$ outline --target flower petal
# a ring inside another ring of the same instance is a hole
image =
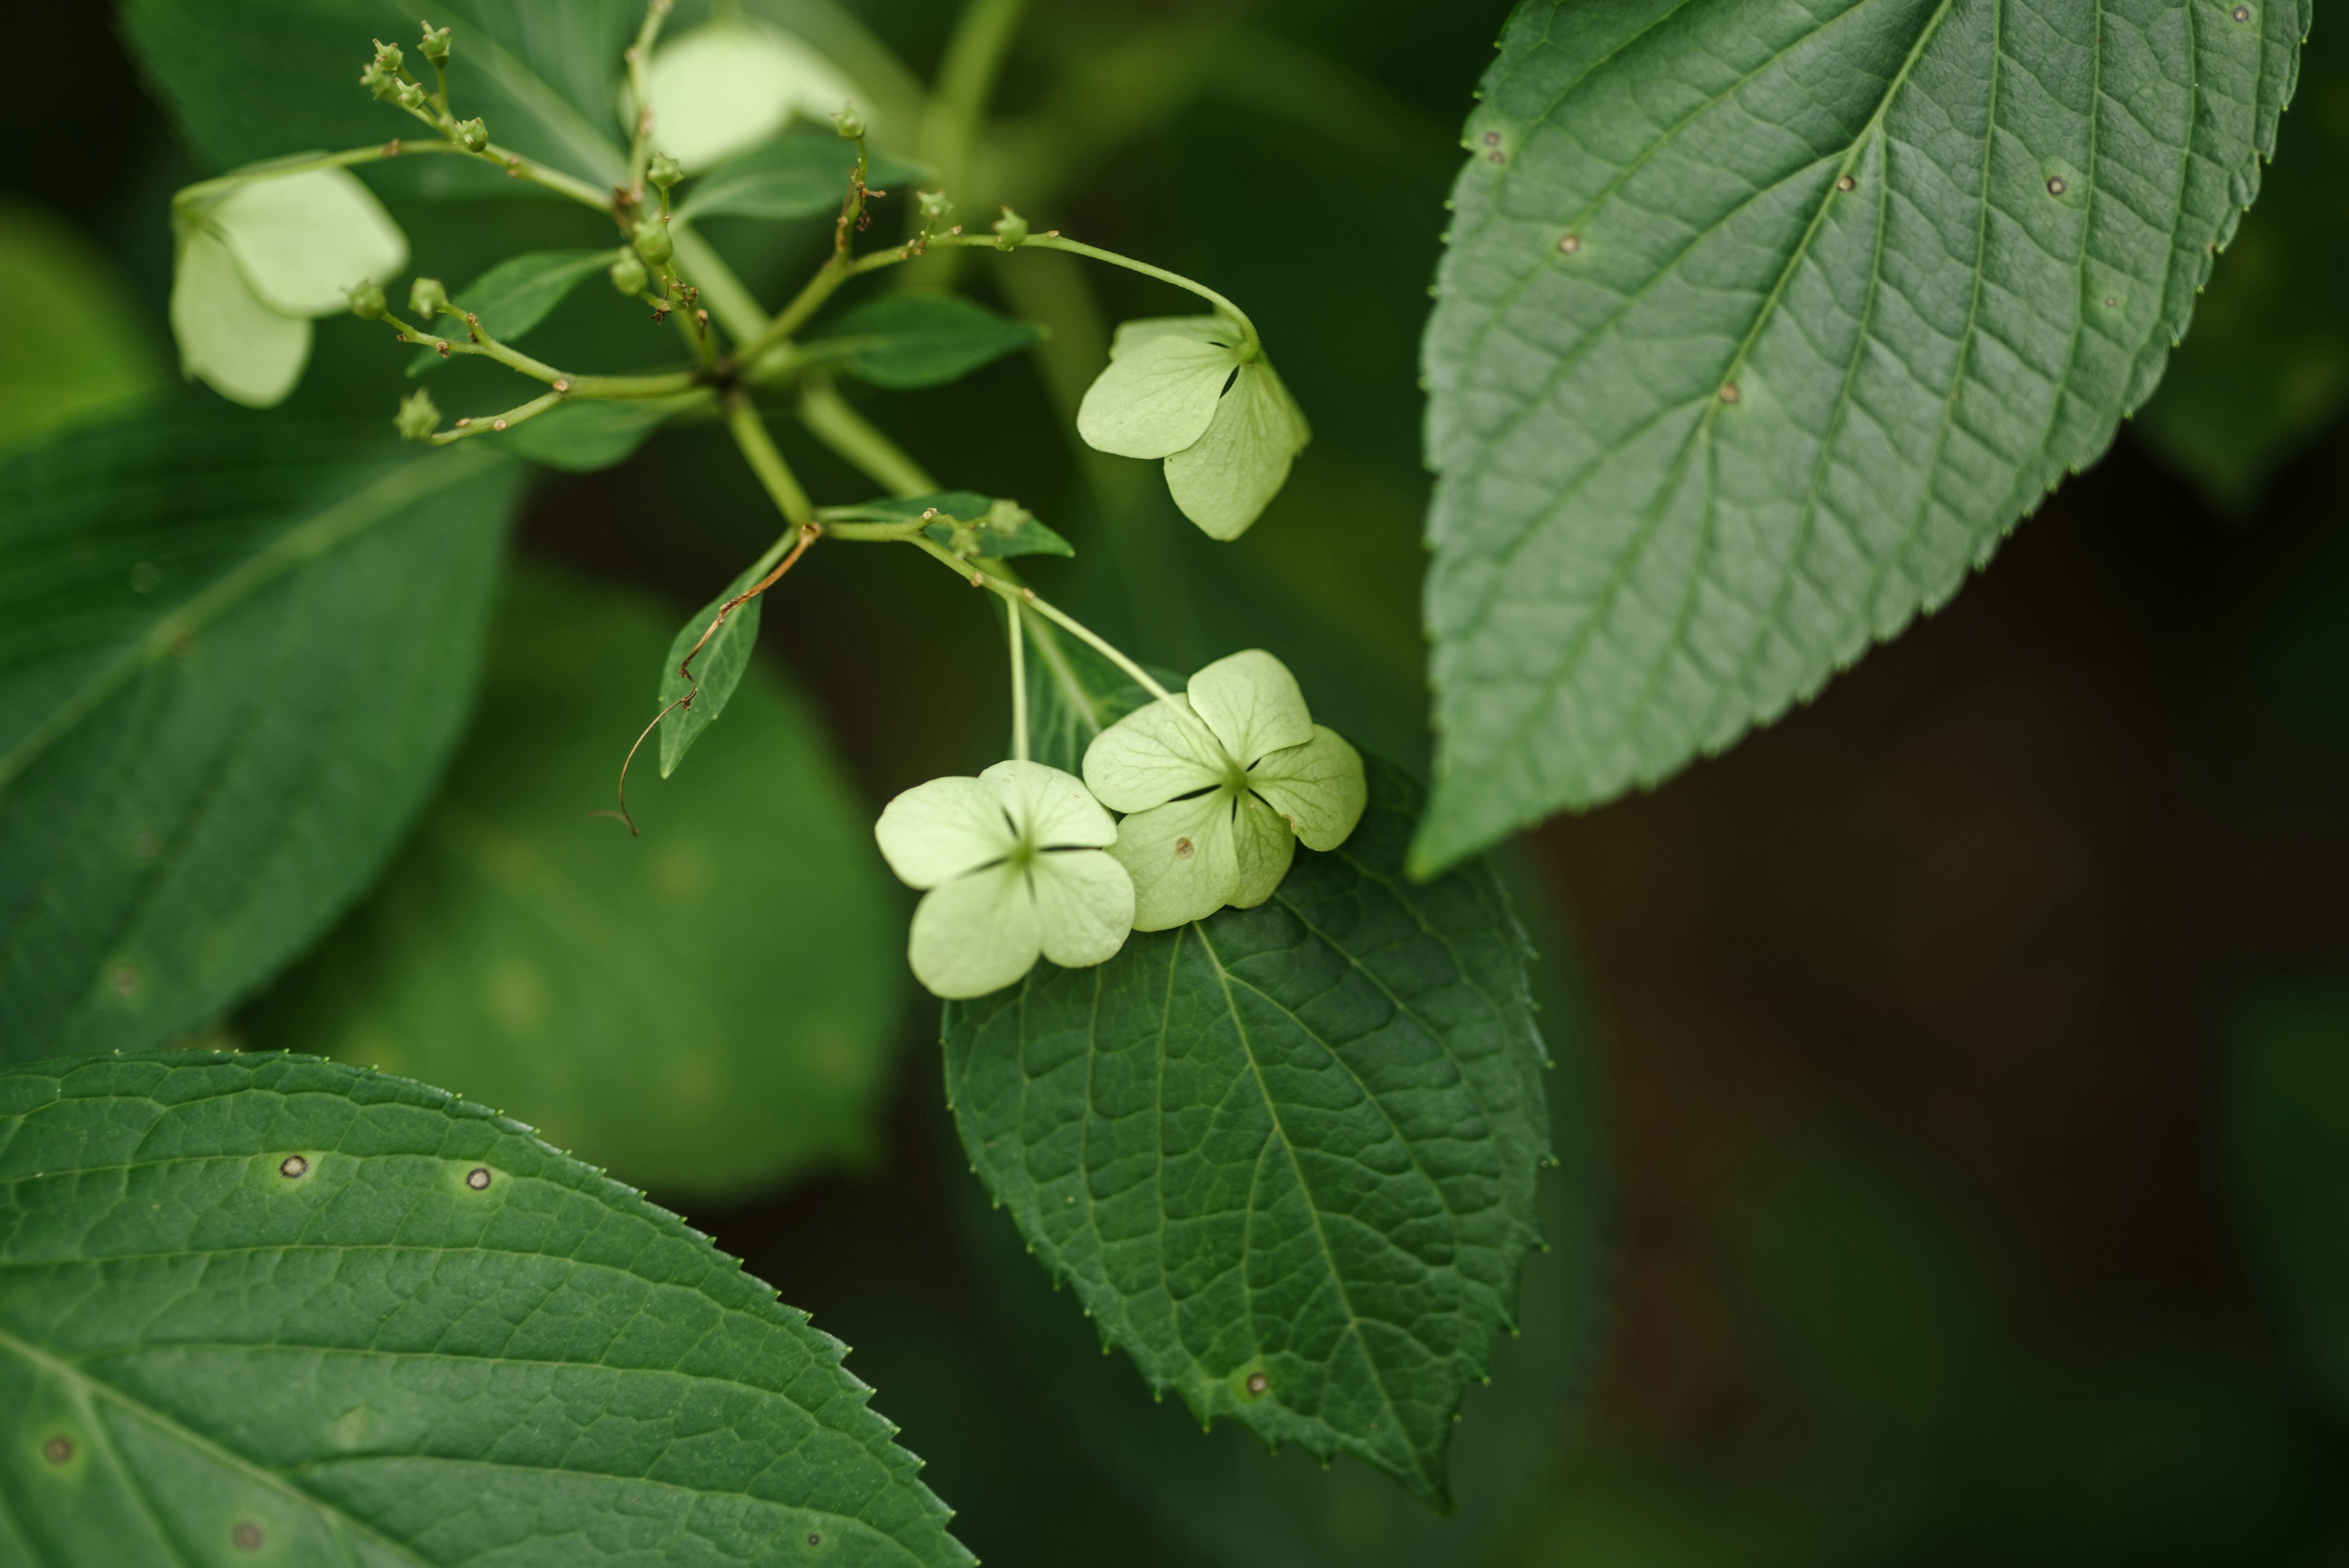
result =
[[[307,320],[273,311],[254,294],[225,245],[213,234],[199,228],[185,234],[179,248],[169,315],[186,373],[204,380],[229,400],[254,408],[267,408],[283,401],[299,379],[310,349],[313,328]]]
[[[1152,340],[1168,336],[1186,337],[1227,347],[1237,345],[1244,336],[1239,327],[1215,313],[1150,318],[1137,318],[1121,323],[1116,329],[1108,353],[1112,360]]]
[[[204,220],[218,233],[261,301],[285,315],[317,317],[348,310],[346,290],[367,279],[382,284],[396,277],[409,257],[405,235],[368,189],[346,170],[331,169],[250,182],[234,187],[207,210]]]
[[[1088,389],[1078,412],[1077,424],[1081,438],[1097,450],[1133,458],[1165,458],[1197,442],[1217,415],[1219,400],[1238,363],[1237,350],[1225,343],[1206,340],[1191,332],[1169,329],[1125,344]]]
[[[1082,763],[1085,784],[1101,804],[1115,811],[1138,812],[1224,782],[1232,763],[1191,715],[1187,700],[1178,692],[1169,701],[1150,702],[1105,729],[1089,744]]]
[[[968,776],[936,779],[904,792],[888,803],[875,826],[875,838],[887,862],[903,881],[917,888],[933,888],[1009,856],[1019,841],[996,787]]]
[[[1024,871],[1005,863],[943,884],[926,894],[916,910],[909,937],[908,956],[916,978],[934,994],[951,1000],[988,995],[1018,981],[1029,971],[1041,952],[1037,907]]]
[[[750,24],[710,23],[657,50],[646,78],[655,113],[653,142],[688,171],[698,171],[767,140],[781,130],[794,112],[818,121],[862,97],[834,65],[797,38],[769,27]]]
[[[1117,836],[1116,823],[1079,778],[1061,770],[1030,762],[1006,761],[988,768],[978,777],[993,787],[1005,810],[1029,844],[1042,848],[1074,846],[1100,849],[1114,842]]]
[[[1237,908],[1252,909],[1269,898],[1287,873],[1294,857],[1296,836],[1288,825],[1253,794],[1241,796],[1233,822],[1234,852],[1237,876],[1227,902]]]
[[[1129,815],[1121,822],[1119,841],[1109,851],[1132,877],[1135,898],[1133,929],[1145,931],[1168,929],[1204,918],[1229,902],[1241,877],[1233,837],[1233,795],[1217,789],[1204,795],[1175,801]]]
[[[1261,359],[1242,368],[1197,441],[1166,456],[1165,472],[1170,492],[1180,511],[1213,538],[1229,542],[1246,532],[1281,488],[1307,436],[1301,416],[1267,362]]]
[[[1030,865],[1043,956],[1064,968],[1082,968],[1106,961],[1120,950],[1133,928],[1136,899],[1130,874],[1109,854],[1095,848],[1043,852]]]
[[[1251,789],[1309,847],[1321,852],[1336,848],[1350,835],[1365,810],[1367,795],[1363,764],[1359,753],[1340,736],[1326,727],[1315,726],[1310,742],[1266,756],[1250,770]]]
[[[1186,685],[1192,705],[1234,758],[1246,767],[1271,753],[1304,743],[1312,738],[1315,727],[1297,680],[1278,659],[1260,649],[1248,649],[1221,659],[1195,672]]]

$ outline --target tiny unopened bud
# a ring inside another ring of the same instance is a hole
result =
[[[423,28],[419,52],[429,61],[437,65],[445,65],[451,53],[451,30],[446,26],[435,28],[426,22]]]
[[[360,284],[345,291],[353,313],[365,319],[382,319],[388,313],[388,302],[384,290],[371,280],[363,280]]]
[[[866,125],[863,117],[853,103],[847,103],[842,111],[833,116],[840,135],[844,138],[854,140],[863,138],[866,132]]]
[[[1007,251],[1016,248],[1028,238],[1030,231],[1028,221],[1006,204],[1002,209],[1002,216],[991,227],[997,237],[997,249]]]
[[[434,317],[448,306],[449,301],[443,286],[439,280],[428,277],[418,277],[411,285],[409,306],[412,314],[428,318]]]
[[[435,432],[440,421],[440,413],[428,390],[419,389],[401,401],[394,422],[402,439],[413,441],[428,441]]]
[[[668,155],[662,153],[654,155],[647,167],[646,176],[648,182],[666,193],[684,178],[684,171],[679,164]]]
[[[401,107],[412,110],[422,109],[429,96],[420,83],[402,81],[394,88],[392,96]]]
[[[479,117],[458,123],[454,129],[455,140],[467,151],[477,153],[485,150],[489,140],[484,121]]]
[[[919,192],[918,197],[921,214],[926,227],[933,227],[941,223],[953,211],[954,205],[943,191]]]
[[[363,70],[359,78],[360,85],[367,88],[374,96],[380,99],[388,97],[398,85],[398,79],[371,62]]]
[[[398,73],[402,68],[404,58],[398,47],[375,40],[377,51],[373,62],[378,68],[388,73]]]
[[[648,216],[637,222],[632,233],[635,247],[647,262],[657,265],[667,263],[673,254],[673,244],[665,223],[658,216]]]
[[[608,270],[608,276],[615,289],[623,296],[634,296],[643,292],[648,283],[648,275],[643,261],[633,251],[623,253]]]

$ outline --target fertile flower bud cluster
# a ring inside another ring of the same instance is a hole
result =
[[[1361,756],[1336,732],[1313,723],[1294,676],[1270,654],[1250,649],[1207,665],[1178,693],[1138,709],[1097,735],[1083,758],[1083,780],[1031,762],[1003,762],[976,778],[935,779],[893,799],[875,827],[882,853],[903,881],[927,891],[914,919],[908,954],[916,979],[938,996],[967,999],[998,991],[1023,978],[1040,956],[1063,967],[1087,967],[1114,957],[1131,930],[1160,930],[1204,919],[1227,905],[1250,909],[1269,899],[1291,865],[1298,842],[1322,852],[1339,847],[1352,832],[1367,804]]]

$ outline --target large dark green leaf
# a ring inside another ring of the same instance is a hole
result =
[[[949,294],[900,294],[881,295],[828,321],[807,339],[809,348],[840,355],[848,371],[878,386],[895,389],[913,389],[948,383],[1043,337],[1042,327],[1005,317],[968,298]]]
[[[1661,778],[1815,692],[1835,670],[1948,597],[2050,485],[2103,452],[2122,415],[2150,393],[2212,260],[2255,192],[2309,22],[2309,0],[1809,0],[1760,8],[1733,0],[1651,0],[1596,6],[1529,0],[1513,16],[1466,131],[1471,151],[1425,348],[1435,561],[1426,591],[1441,738],[1433,798],[1412,864],[1430,871],[1557,808],[1583,806]]]
[[[646,677],[669,639],[666,613],[631,597],[534,571],[518,575],[501,617],[477,724],[408,851],[354,919],[243,1022],[254,1044],[307,1050],[458,1085],[630,1179],[669,1190],[736,1191],[843,1158],[870,1158],[905,989],[902,909],[871,846],[869,818],[806,705],[763,670],[750,670],[734,692],[724,742],[674,781],[661,782],[641,755],[629,796],[644,836],[589,813],[607,804],[623,753],[649,714]]]
[[[563,403],[494,439],[500,450],[564,472],[590,472],[613,465],[629,457],[673,417],[690,409],[709,407],[709,400],[704,394],[694,393],[651,400],[580,400]]]
[[[468,712],[504,523],[525,470],[467,447],[418,459],[377,427],[295,427],[224,414],[97,431],[0,466],[0,1060],[157,1044],[214,1017],[304,947],[375,877],[429,793]]]
[[[947,1094],[970,1158],[1056,1279],[1066,1279],[1109,1340],[1129,1351],[1154,1389],[1174,1388],[1201,1418],[1233,1417],[1271,1442],[1361,1457],[1439,1508],[1450,1505],[1446,1452],[1464,1389],[1489,1371],[1493,1334],[1509,1324],[1523,1258],[1537,1240],[1534,1177],[1548,1148],[1540,1044],[1526,988],[1526,941],[1490,869],[1479,862],[1419,888],[1404,880],[1401,863],[1420,794],[1405,774],[1372,761],[1370,811],[1345,846],[1326,855],[1303,850],[1271,902],[1167,932],[1137,933],[1109,964],[1073,971],[1041,963],[1019,987],[946,1011]]]
[[[370,96],[357,81],[378,37],[412,51],[419,36],[418,11],[395,0],[241,0],[232,14],[212,0],[125,0],[122,26],[140,62],[199,154],[213,166],[232,166],[306,149],[339,149],[432,134],[412,117]],[[625,154],[616,137],[622,54],[643,16],[643,0],[435,0],[431,20],[454,29],[450,91],[457,114],[483,117],[494,141],[600,185],[625,179]],[[368,166],[433,193],[504,195],[521,189],[489,167],[436,156]]]
[[[311,1058],[163,1053],[0,1070],[0,1560],[64,1568],[180,1568],[191,1563],[400,1568],[969,1563],[909,1456],[841,1362],[844,1348],[678,1219],[492,1112],[415,1083]]]
[[[40,307],[23,311],[0,342],[0,449],[26,443],[61,428],[116,416],[160,396],[166,383],[157,343],[109,260],[93,250],[62,222],[28,205],[0,200],[0,275],[19,298],[41,300]]]

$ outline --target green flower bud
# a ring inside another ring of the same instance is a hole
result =
[[[428,277],[418,277],[412,284],[409,297],[410,312],[429,320],[448,306],[449,300],[442,284],[439,280]]]
[[[954,204],[943,191],[919,192],[918,198],[920,210],[925,228],[932,228],[942,223],[954,209]]]
[[[440,421],[440,411],[428,390],[419,389],[401,401],[395,421],[395,426],[402,439],[413,441],[426,441],[436,432]]]
[[[633,233],[635,247],[647,262],[658,265],[667,263],[673,254],[673,244],[666,224],[657,215],[645,217],[636,224]]]
[[[388,98],[398,85],[397,78],[376,64],[371,63],[363,69],[359,81],[361,85],[367,88],[374,96],[379,99]]]
[[[646,176],[647,182],[666,193],[685,177],[684,171],[677,161],[666,154],[656,154],[650,161]]]
[[[447,27],[434,28],[428,23],[423,25],[422,41],[419,47],[420,52],[428,60],[437,65],[445,65],[451,52],[451,31]]]
[[[375,40],[377,52],[373,62],[378,68],[390,73],[397,73],[402,68],[404,58],[402,53],[397,46],[386,44],[379,40]]]
[[[360,284],[346,290],[353,314],[366,319],[383,319],[388,313],[388,302],[384,290],[371,280],[363,280]]]
[[[866,133],[865,120],[852,102],[833,117],[840,135],[844,138],[854,140],[862,139]]]
[[[649,281],[647,271],[643,261],[633,251],[623,254],[608,270],[608,275],[615,289],[625,296],[635,297],[645,290]]]
[[[455,139],[466,151],[478,153],[485,150],[488,144],[488,138],[484,122],[481,118],[475,118],[459,123],[454,129]]]
[[[412,110],[421,109],[425,104],[429,96],[421,84],[411,82],[399,82],[393,88],[392,96],[400,106]]]
[[[997,248],[1005,251],[1015,249],[1028,238],[1030,231],[1028,221],[1007,205],[1002,208],[1003,216],[991,226],[997,237]]]

